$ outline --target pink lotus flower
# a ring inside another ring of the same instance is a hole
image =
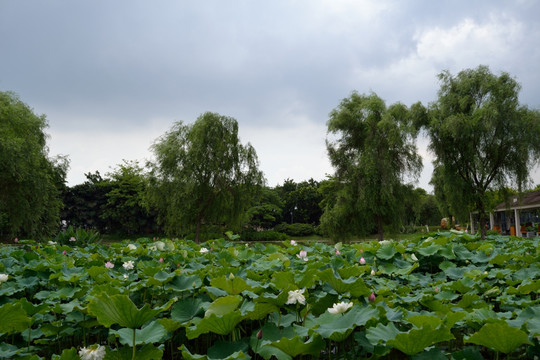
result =
[[[18,238],[15,238],[14,241],[16,243],[19,241]]]
[[[65,255],[67,254],[66,250],[64,250],[62,254]]]
[[[164,261],[163,257],[162,256],[159,260],[159,262],[163,263]]]
[[[374,302],[376,298],[376,297],[374,293],[375,292],[372,292],[369,297],[368,300],[369,298],[369,302]]]
[[[359,261],[361,265],[365,265],[366,263],[366,261],[362,256]]]
[[[110,269],[114,268],[114,264],[109,261],[108,260],[105,264],[105,267],[109,269]]]
[[[71,242],[75,242],[76,240],[76,238],[72,236],[69,240]]]
[[[295,255],[299,258],[305,261],[308,261],[307,255],[307,251],[303,250],[301,250],[299,254]]]
[[[435,293],[439,293],[439,288],[437,287],[434,288]]]
[[[341,254],[340,249],[339,251],[336,247],[335,249],[335,253],[336,255],[340,255]]]

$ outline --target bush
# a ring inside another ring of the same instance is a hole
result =
[[[274,227],[274,231],[285,233],[291,236],[309,236],[315,234],[315,227],[310,224],[300,223],[296,223],[290,224],[282,223]]]
[[[270,230],[266,231],[244,230],[240,235],[240,239],[243,241],[283,241],[289,238],[287,234]]]
[[[63,245],[71,245],[84,246],[86,245],[100,242],[100,233],[97,231],[92,229],[74,228],[73,226],[69,226],[68,228],[58,233],[55,237],[53,241]]]

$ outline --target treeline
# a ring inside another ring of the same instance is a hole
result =
[[[62,197],[64,205],[60,218],[68,220],[66,224],[77,227],[94,229],[102,233],[147,235],[166,234],[164,227],[159,225],[156,211],[150,211],[145,203],[148,174],[135,162],[126,162],[104,177],[98,172],[85,174],[87,179],[83,184],[65,188]],[[287,178],[282,184],[273,188],[262,186],[254,202],[246,209],[240,228],[233,229],[247,240],[274,240],[280,237],[280,233],[292,236],[303,236],[316,235],[327,236],[320,227],[320,219],[323,213],[322,205],[328,188],[336,180],[330,179],[320,181],[312,180],[297,182]],[[441,215],[438,209],[434,195],[429,194],[423,189],[407,185],[402,188],[406,199],[401,221],[403,225],[399,231],[413,232],[426,225],[435,226],[440,223]],[[224,232],[231,229],[225,224],[205,224],[200,239],[212,238],[216,236],[222,237]],[[188,229],[186,233],[173,235],[194,238],[196,234]],[[372,224],[366,224],[367,232],[372,234],[376,230]]]
[[[453,75],[446,70],[438,76],[441,84],[437,101],[426,105],[418,103],[408,107],[400,103],[388,105],[374,93],[366,95],[354,92],[329,113],[327,148],[335,173],[323,181],[310,180],[298,183],[288,180],[274,188],[267,187],[254,147],[239,141],[237,120],[215,113],[205,112],[192,124],[177,122],[152,145],[153,160],[141,165],[136,162],[124,162],[109,174],[89,173],[85,183],[68,188],[65,183],[69,162],[65,157],[49,157],[45,131],[47,123],[44,115],[37,115],[13,93],[0,92],[0,236],[8,239],[16,236],[38,238],[50,236],[66,225],[95,229],[105,233],[134,234],[161,234],[198,240],[230,230],[249,240],[278,239],[283,232],[295,236],[316,233],[338,240],[376,233],[381,241],[387,232],[413,231],[418,226],[438,224],[441,217],[468,219],[469,212],[476,211],[479,215],[482,232],[497,193],[506,191],[511,184],[521,191],[528,185],[529,173],[540,160],[540,113],[518,102],[519,84],[506,73],[494,76],[485,65]],[[433,196],[411,185],[423,167],[416,146],[416,137],[423,131],[430,140],[429,148],[434,155]]]

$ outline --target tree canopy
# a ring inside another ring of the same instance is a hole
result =
[[[191,125],[185,125],[181,122],[175,123],[171,130],[156,141],[152,147],[155,157],[155,162],[149,163],[150,169],[147,202],[158,211],[158,220],[169,234],[186,234],[193,231],[198,242],[202,225],[226,225],[231,229],[238,228],[247,207],[251,205],[252,200],[264,182],[263,174],[258,168],[258,161],[255,149],[249,144],[241,145],[238,135],[238,125],[236,119],[208,112],[203,114]]]
[[[446,197],[453,208],[466,206],[468,211],[478,211],[483,238],[488,213],[493,208],[491,192],[512,185],[521,190],[527,183],[530,171],[538,162],[540,151],[540,117],[538,111],[531,110],[519,103],[518,97],[520,89],[519,83],[507,73],[493,74],[487,66],[480,66],[475,69],[463,70],[454,76],[447,70],[438,75],[441,83],[437,101],[431,104],[422,117],[431,141],[430,148],[435,155],[436,176],[442,176]]]
[[[421,159],[416,150],[415,139],[417,132],[412,124],[408,107],[398,103],[387,107],[382,99],[375,94],[363,95],[353,92],[351,96],[342,100],[338,107],[331,112],[328,124],[328,133],[332,136],[327,141],[327,147],[330,160],[336,171],[333,184],[325,188],[337,187],[338,191],[333,201],[326,201],[321,223],[327,232],[337,234],[342,237],[348,234],[365,234],[370,232],[372,224],[382,241],[385,228],[395,228],[400,224],[402,205],[402,188],[406,174],[416,178],[422,166]]]
[[[47,137],[44,131],[48,125],[44,115],[36,115],[31,108],[20,100],[13,92],[0,92],[0,235],[7,236],[21,236],[42,237],[58,230],[60,223],[59,213],[62,205],[59,195],[60,190],[64,187],[68,163],[66,157],[49,158],[46,141]]]

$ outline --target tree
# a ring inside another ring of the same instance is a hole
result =
[[[147,203],[158,211],[158,220],[169,234],[185,234],[190,231],[195,231],[195,240],[198,242],[202,225],[218,225],[225,224],[232,229],[238,228],[245,214],[245,209],[249,207],[264,182],[263,174],[258,169],[258,160],[255,150],[249,143],[245,146],[240,143],[238,136],[238,125],[236,119],[208,112],[201,115],[194,124],[188,125],[178,122],[152,146],[156,159],[155,163],[150,163],[149,187],[147,193]]]
[[[111,181],[102,177],[98,170],[94,173],[84,173],[87,179],[84,183],[75,185],[67,188],[63,191],[62,196],[64,207],[62,211],[62,219],[67,221],[67,224],[77,227],[94,229],[100,232],[104,232],[108,231],[110,227],[110,223],[101,216],[107,205],[107,193],[112,190]]]
[[[322,196],[319,191],[319,183],[313,179],[296,183],[290,179],[286,179],[282,186],[277,186],[276,190],[280,195],[284,203],[283,208],[283,214],[284,220],[289,223],[304,223],[318,225],[322,214],[322,210],[319,205],[322,200]]]
[[[155,225],[155,219],[144,205],[144,197],[146,186],[146,179],[142,169],[136,161],[132,162],[124,161],[124,163],[119,165],[112,173],[108,174],[110,178],[108,185],[109,190],[106,194],[107,201],[100,216],[107,223],[109,232],[114,232],[126,234],[139,234],[152,232],[156,230]]]
[[[44,130],[48,126],[45,115],[36,115],[31,108],[20,100],[13,92],[0,92],[0,236],[19,236],[42,237],[49,235],[58,230],[60,225],[60,218],[59,213],[62,206],[59,193],[65,185],[65,179],[68,167],[68,160],[64,157],[49,158],[46,141],[47,137]]]
[[[246,211],[249,219],[248,223],[252,227],[258,229],[269,229],[280,223],[282,220],[282,210],[284,203],[280,197],[277,190],[266,187],[262,187],[259,201]]]
[[[530,169],[537,165],[540,152],[540,113],[520,104],[518,98],[520,86],[507,72],[496,77],[486,66],[480,66],[475,69],[462,70],[455,76],[444,70],[439,76],[441,84],[437,100],[423,113],[417,110],[431,140],[430,147],[436,158],[434,162],[437,174],[443,179],[445,192],[452,209],[463,207],[469,211],[478,211],[482,238],[485,238],[486,230],[485,226],[488,214],[494,205],[490,193],[498,189],[504,189],[509,184],[515,184],[520,191],[527,184]]]
[[[344,234],[364,234],[375,225],[379,240],[382,240],[385,229],[397,228],[400,224],[402,204],[401,191],[405,174],[417,177],[421,169],[421,159],[417,153],[414,142],[417,132],[411,121],[408,108],[400,103],[386,107],[385,102],[375,94],[363,95],[353,92],[349,98],[345,98],[336,109],[331,112],[328,124],[328,133],[332,135],[332,140],[327,140],[327,147],[330,160],[336,171],[334,185],[338,186],[337,196],[333,202],[327,202],[325,212],[321,221],[325,223],[322,227],[334,232],[339,231]],[[345,225],[346,233],[337,228]]]

